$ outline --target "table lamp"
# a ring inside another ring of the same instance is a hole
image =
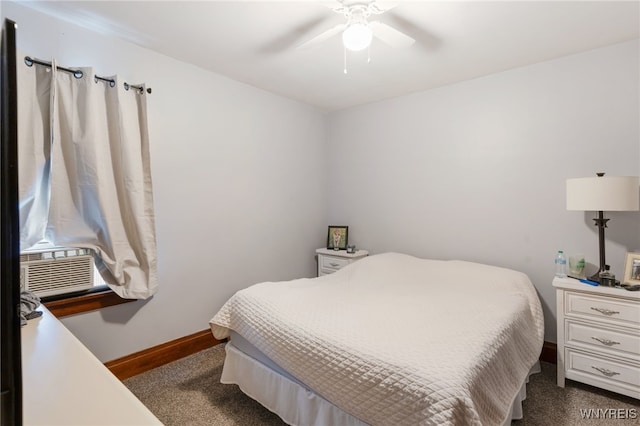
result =
[[[635,176],[604,176],[606,173],[597,173],[596,177],[577,178],[567,179],[566,184],[566,210],[596,211],[598,215],[594,220],[599,230],[599,270],[588,279],[599,282],[599,274],[605,270],[606,261],[605,256],[605,229],[609,219],[604,219],[604,211],[640,211],[640,179]]]

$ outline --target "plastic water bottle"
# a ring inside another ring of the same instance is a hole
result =
[[[559,250],[557,253],[555,260],[555,268],[556,266],[555,276],[559,278],[566,278],[567,276],[566,266],[567,262],[566,257],[563,251]]]

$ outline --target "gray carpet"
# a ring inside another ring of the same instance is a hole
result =
[[[219,345],[177,361],[128,379],[123,382],[166,426],[214,426],[283,425],[279,417],[245,395],[234,385],[223,385],[219,383],[224,357],[224,345]],[[640,419],[582,419],[580,409],[622,409],[623,417],[628,410],[634,410],[640,416],[640,401],[570,381],[564,389],[555,386],[555,365],[542,362],[542,373],[533,375],[527,388],[527,398],[524,403],[524,419],[513,422],[513,426],[555,425],[560,426],[587,425],[591,426],[610,425],[622,426],[640,424]]]

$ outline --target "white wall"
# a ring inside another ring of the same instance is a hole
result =
[[[553,259],[556,250],[586,254],[588,262],[598,264],[598,236],[591,219],[595,214],[565,210],[565,179],[572,177],[586,177],[602,171],[612,175],[638,175],[640,170],[639,43],[634,41],[517,69],[445,87],[337,112],[329,116],[327,133],[329,158],[329,223],[350,225],[350,241],[373,252],[400,251],[423,257],[477,261],[516,269],[527,273],[539,292],[545,311],[547,341],[556,342],[555,294],[550,284],[554,273]],[[616,276],[622,276],[626,250],[640,250],[640,213],[608,213],[611,219],[607,233],[607,260]],[[472,276],[459,279],[473,281]]]
[[[159,257],[160,292],[151,299],[66,318],[63,322],[104,362],[206,328],[208,320],[234,291],[255,282],[315,275],[314,249],[324,244],[327,223],[350,225],[350,241],[373,252],[400,251],[424,257],[467,259],[526,271],[536,286],[545,307],[548,341],[555,341],[555,296],[550,285],[555,250],[586,253],[589,262],[597,263],[597,233],[589,214],[564,210],[564,179],[591,175],[598,171],[621,175],[640,175],[638,41],[625,43],[429,91],[338,112],[326,118],[313,109],[127,43],[89,31],[5,1],[1,12],[18,22],[18,46],[24,53],[43,59],[54,57],[63,65],[91,65],[104,75],[117,73],[134,83],[145,82],[155,90],[148,98]],[[616,274],[621,276],[625,250],[640,250],[640,214],[612,212],[607,237],[607,259]]]
[[[314,249],[325,243],[326,223],[325,116],[310,107],[251,87],[125,42],[80,28],[13,3],[3,2],[2,14],[18,22],[18,49],[31,56],[47,60],[54,57],[64,66],[93,66],[102,75],[118,74],[131,83],[144,82],[154,90],[148,99],[150,137],[158,248],[159,292],[151,299],[66,318],[62,321],[100,360],[107,361],[208,328],[209,320],[234,291],[259,281],[315,276]]]

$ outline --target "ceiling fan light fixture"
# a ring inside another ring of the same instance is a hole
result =
[[[353,51],[358,51],[366,49],[371,44],[372,38],[372,32],[369,25],[361,23],[355,23],[348,26],[344,31],[342,35],[343,44],[346,49]]]

